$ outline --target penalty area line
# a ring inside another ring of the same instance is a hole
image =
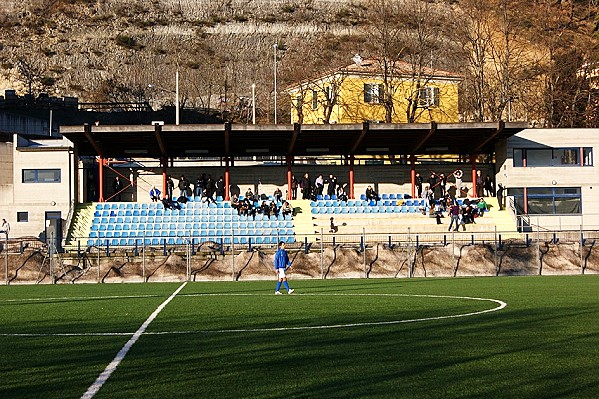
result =
[[[81,399],[89,399],[93,398],[115,370],[131,348],[146,330],[151,323],[171,300],[186,286],[187,282],[185,282],[153,312],[120,350],[112,361],[98,377],[95,381],[81,397]]]

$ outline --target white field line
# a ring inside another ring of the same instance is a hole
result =
[[[450,315],[412,319],[372,322],[354,323],[331,325],[284,327],[241,329],[202,330],[145,332],[145,335],[197,334],[261,332],[328,329],[399,324],[467,317],[498,311],[503,309],[508,305],[504,302],[496,299],[459,296],[414,294],[354,293],[333,293],[311,294],[294,294],[294,296],[374,296],[397,297],[422,297],[448,299],[459,299],[492,302],[499,305],[490,309],[474,312]],[[0,333],[0,336],[24,337],[71,336],[124,336],[135,335],[132,333],[95,333]],[[273,296],[272,294],[224,293],[218,293],[216,294],[183,294],[179,297],[224,296]],[[166,305],[170,299],[162,305]],[[174,295],[180,291],[181,287]]]
[[[112,361],[98,377],[96,380],[81,397],[81,399],[89,399],[94,397],[95,395],[116,369],[122,360],[124,359],[128,352],[145,331],[151,323],[171,300],[184,288],[187,282],[185,282],[153,312],[120,350]]]
[[[31,298],[9,299],[0,299],[0,305],[3,303],[28,302],[58,301],[69,301],[92,300],[99,300],[122,299],[130,299],[143,298],[158,297],[161,295],[152,294],[150,295],[124,295],[110,296],[72,297],[59,297],[37,298]]]

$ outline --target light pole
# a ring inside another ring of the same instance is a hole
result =
[[[256,124],[256,114],[255,97],[255,84],[252,84],[252,124]]]
[[[273,47],[274,51],[274,123],[276,126],[277,122],[277,56],[278,44],[274,43]]]
[[[180,112],[179,89],[179,72],[177,68],[175,76],[175,91],[171,90],[158,86],[154,84],[148,84],[148,89],[158,89],[166,92],[175,93],[175,124],[179,126],[180,118]]]

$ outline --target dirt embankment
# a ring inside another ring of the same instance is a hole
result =
[[[593,243],[585,245],[581,256],[579,243],[542,243],[539,247],[532,245],[527,247],[506,242],[503,247],[495,252],[493,245],[422,246],[417,249],[402,247],[389,247],[383,244],[370,247],[364,252],[356,248],[336,246],[321,249],[315,248],[306,253],[301,249],[290,250],[290,257],[294,266],[292,274],[294,279],[326,278],[384,278],[475,276],[578,274],[599,274],[599,257]],[[165,256],[161,251],[149,251],[145,256],[129,252],[114,252],[109,255],[93,253],[80,257],[64,254],[51,259],[40,251],[31,251],[8,256],[8,279],[10,284],[29,283],[65,283],[183,281],[189,278],[193,281],[226,280],[257,280],[274,278],[272,267],[273,251],[252,250],[239,252],[234,256],[211,251],[201,251],[187,258],[184,253],[170,253]],[[6,281],[6,274],[3,269],[0,274]]]

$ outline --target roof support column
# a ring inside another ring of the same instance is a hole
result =
[[[353,155],[349,155],[349,199],[355,199],[354,190],[354,157]]]
[[[293,156],[289,155],[287,157],[286,155],[287,173],[287,200],[293,200],[292,181],[293,177],[292,170]]]
[[[523,187],[523,202],[524,214],[528,215],[528,202],[527,187]],[[503,197],[505,199],[507,195],[507,193],[505,193]]]
[[[416,198],[416,174],[415,167],[416,157],[413,155],[411,155],[409,161],[410,159],[410,171],[411,191],[411,196],[412,198]]]
[[[224,200],[226,201],[230,201],[230,161],[229,157],[225,157],[225,168],[224,175],[225,195]]]
[[[104,195],[104,167],[105,161],[103,157],[99,155],[98,160],[98,176],[99,197],[98,201],[101,202],[105,202]]]
[[[168,158],[166,157],[162,157],[160,161],[160,162],[162,169],[162,189],[163,197],[167,192],[167,170]]]
[[[470,160],[472,168],[471,172],[472,180],[472,191],[470,197],[472,198],[476,198],[477,196],[477,178],[476,159],[476,155],[470,155]]]

